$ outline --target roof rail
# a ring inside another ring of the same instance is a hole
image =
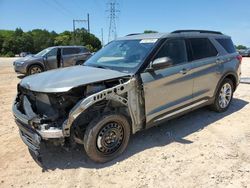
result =
[[[173,33],[179,33],[194,32],[204,33],[217,34],[223,34],[221,32],[217,31],[202,30],[177,30],[172,32]]]
[[[139,35],[143,33],[133,33],[131,34],[125,35],[128,36]]]

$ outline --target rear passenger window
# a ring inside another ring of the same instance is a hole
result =
[[[186,49],[185,41],[181,39],[169,39],[161,48],[157,55],[156,55],[155,59],[164,57],[168,57],[171,58],[174,64],[179,64],[185,62],[187,62],[187,58]]]
[[[79,48],[64,48],[63,51],[63,55],[68,55],[77,54],[81,51],[80,50]]]
[[[197,60],[205,58],[217,56],[218,53],[216,49],[213,45],[209,39],[205,38],[193,38],[189,39],[192,51],[192,60]]]
[[[227,38],[229,39],[216,39],[225,50],[229,53],[235,53],[236,51],[236,50],[231,39]]]

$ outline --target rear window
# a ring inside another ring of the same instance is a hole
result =
[[[236,51],[236,50],[231,39],[216,39],[225,50],[229,53],[235,53]]]
[[[216,49],[213,45],[209,39],[205,38],[193,38],[189,39],[192,52],[192,60],[197,60],[205,58],[217,56],[218,53]]]

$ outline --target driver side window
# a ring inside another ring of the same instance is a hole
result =
[[[166,41],[160,49],[155,58],[156,59],[164,57],[168,57],[169,58],[173,61],[173,65],[175,65],[183,63],[188,61],[187,58],[186,48],[185,41],[182,39],[170,39]]]
[[[57,54],[57,48],[53,48],[52,50],[48,52],[47,56],[50,57],[56,56]]]

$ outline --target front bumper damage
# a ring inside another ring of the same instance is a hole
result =
[[[25,107],[25,113],[22,113],[18,108],[18,104],[17,99],[15,102],[12,109],[15,120],[16,123],[19,129],[20,136],[23,141],[33,153],[37,156],[39,156],[39,152],[41,143],[43,140],[56,139],[60,139],[64,137],[61,129],[54,127],[47,128],[48,126],[47,124],[43,124],[39,125],[39,128],[35,128],[33,123],[35,118],[34,115],[35,114],[32,109],[29,101],[26,96],[23,99],[23,103],[27,104],[23,106]]]

